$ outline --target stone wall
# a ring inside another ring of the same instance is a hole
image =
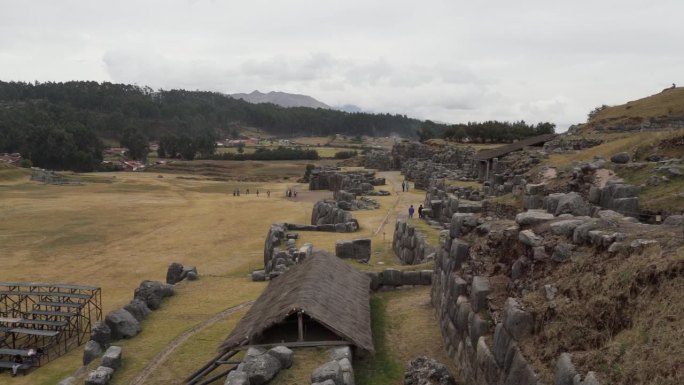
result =
[[[341,209],[336,201],[328,200],[316,202],[312,209],[311,224],[314,225],[334,224],[353,222],[357,220],[353,218],[352,213]]]
[[[311,171],[309,179],[309,190],[329,190],[334,191],[341,190],[345,190],[356,195],[363,195],[373,191],[375,186],[385,185],[385,178],[375,178],[375,172],[371,171],[365,171],[343,172],[335,168],[316,168]]]
[[[402,271],[397,269],[389,268],[378,273],[376,272],[369,272],[365,273],[371,278],[370,287],[371,291],[376,291],[389,288],[396,288],[402,286],[414,286],[423,285],[428,286],[432,284],[433,272],[432,270],[411,271]]]
[[[395,226],[392,245],[395,253],[402,263],[407,265],[423,263],[434,258],[435,249],[427,243],[425,236],[415,229],[413,225],[409,224],[402,220],[398,220]]]
[[[364,163],[364,167],[370,169],[374,169],[382,171],[386,171],[391,170],[392,166],[392,160],[390,154],[386,151],[382,151],[374,150],[365,155]]]
[[[524,254],[518,258],[512,266],[511,273],[512,282],[518,282],[530,259],[548,260],[543,236],[534,233],[529,227],[552,220],[549,233],[556,235],[568,234],[571,238],[578,233],[576,243],[593,245],[603,248],[621,238],[612,232],[598,230],[612,222],[602,219],[611,216],[613,222],[621,215],[602,211],[601,218],[575,217],[568,213],[560,214],[560,219],[542,210],[520,213],[516,218],[518,226],[510,226],[502,231],[489,231],[471,213],[455,213],[449,227],[449,235],[441,241],[441,246],[436,253],[431,295],[432,302],[435,307],[447,352],[461,370],[462,380],[466,383],[487,385],[516,384],[534,385],[540,383],[539,378],[519,347],[520,343],[533,334],[540,321],[514,297],[508,297],[502,305],[491,306],[490,299],[494,287],[487,276],[478,274],[473,267],[480,262],[473,260],[471,244],[463,239],[475,229],[479,236],[487,236],[487,253],[513,255],[522,250]],[[581,384],[599,384],[592,372],[583,379],[573,367],[568,354],[563,354],[560,358],[555,369],[554,385]],[[515,292],[520,288],[510,287],[508,292]],[[558,244],[562,248],[568,245]]]
[[[441,224],[445,223],[449,223],[454,213],[460,212],[463,213],[477,213],[482,211],[482,203],[479,202],[480,197],[479,192],[471,188],[453,187],[446,188],[442,185],[441,188],[437,187],[432,187],[426,194],[423,212],[426,218],[433,220]]]

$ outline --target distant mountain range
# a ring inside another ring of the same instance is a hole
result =
[[[333,108],[324,103],[317,100],[311,96],[272,91],[267,93],[263,93],[256,90],[248,94],[242,93],[229,94],[230,96],[236,99],[241,99],[251,103],[269,103],[285,107],[305,107],[314,108],[333,109]]]
[[[274,91],[264,93],[256,90],[248,94],[242,93],[229,94],[232,98],[245,100],[250,103],[269,103],[284,107],[304,107],[330,109],[353,113],[359,113],[364,111],[359,107],[352,104],[347,104],[339,106],[330,106],[308,95],[296,94]]]

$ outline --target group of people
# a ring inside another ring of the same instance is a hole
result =
[[[14,377],[25,362],[22,356],[18,354],[13,356],[12,363],[12,377]],[[29,349],[27,355],[27,362],[32,364],[33,360],[37,358],[43,354],[43,349],[39,348],[37,349]]]
[[[240,190],[239,188],[233,190],[233,196],[240,196]],[[250,189],[246,189],[244,193],[248,195],[250,193]],[[256,192],[256,196],[259,197],[260,193],[259,189],[257,189]],[[267,197],[270,197],[270,190],[267,190]]]
[[[402,192],[408,192],[409,190],[409,182],[407,180],[403,180],[405,181],[402,181]]]
[[[415,212],[413,205],[410,205],[409,210],[408,208],[409,219],[412,219]],[[420,204],[418,210],[418,214],[419,218],[423,219],[423,208],[422,204]]]

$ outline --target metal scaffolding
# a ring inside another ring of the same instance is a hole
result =
[[[40,352],[34,366],[47,362],[64,354],[74,347],[82,344],[90,339],[91,324],[102,319],[101,291],[99,287],[63,284],[0,282],[0,361],[8,360],[15,354],[30,356],[28,352],[31,350]]]

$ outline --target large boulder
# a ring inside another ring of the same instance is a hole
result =
[[[135,298],[127,305],[123,308],[130,313],[139,321],[143,321],[148,317],[151,312],[146,303],[139,298]]]
[[[571,192],[562,196],[559,200],[554,213],[557,216],[563,214],[571,214],[575,216],[585,216],[590,215],[591,211],[591,205],[586,201],[579,194],[575,192]]]
[[[175,262],[170,264],[167,270],[166,279],[166,284],[174,284],[182,280],[183,266],[182,264]]]
[[[332,361],[322,365],[314,370],[311,376],[311,383],[323,383],[328,380],[332,380],[335,384],[339,385],[342,384],[343,379],[342,374],[341,367],[338,361]]]
[[[626,152],[621,152],[614,154],[611,158],[611,162],[619,164],[625,164],[627,163],[631,160],[631,156]]]
[[[567,237],[571,237],[576,227],[580,226],[581,224],[585,223],[586,219],[562,219],[564,220],[555,221],[550,224],[550,228],[552,232],[556,235],[562,235]]]
[[[131,313],[124,309],[119,309],[109,313],[105,318],[105,321],[111,330],[111,336],[113,340],[116,340],[124,338],[130,338],[135,336],[142,330],[139,322]]]
[[[85,380],[85,385],[106,385],[110,381],[114,371],[113,369],[107,367],[101,366],[96,369],[90,372],[87,376]]]
[[[97,342],[93,340],[89,340],[86,344],[84,349],[83,360],[83,366],[87,365],[101,355],[103,351],[102,346]]]
[[[553,219],[554,215],[543,210],[528,210],[528,211],[520,213],[516,215],[516,222],[521,226],[533,226],[546,221]]]
[[[277,346],[270,349],[267,353],[279,360],[282,368],[289,368],[292,366],[293,358],[294,354],[292,350],[284,346]]]
[[[100,345],[105,346],[109,344],[111,340],[111,330],[105,321],[96,321],[94,325],[92,326],[91,331],[91,339],[99,343]]]
[[[140,299],[146,303],[149,309],[154,310],[158,309],[163,298],[174,295],[174,290],[173,285],[165,284],[161,282],[145,280],[141,283],[139,287],[135,289],[134,298]]]
[[[111,368],[115,370],[121,367],[122,361],[122,351],[121,347],[117,346],[110,346],[103,355],[102,360],[102,366]]]
[[[524,231],[519,232],[518,237],[519,241],[528,246],[532,247],[536,247],[541,246],[542,242],[543,242],[543,238],[537,235],[531,230],[522,230]]]
[[[669,225],[678,226],[684,224],[684,215],[669,215],[663,222],[664,225]]]
[[[259,354],[257,355],[246,356],[242,364],[241,363],[242,369],[248,376],[250,385],[262,385],[267,383],[275,377],[281,369],[281,365],[280,360],[269,354]]]

